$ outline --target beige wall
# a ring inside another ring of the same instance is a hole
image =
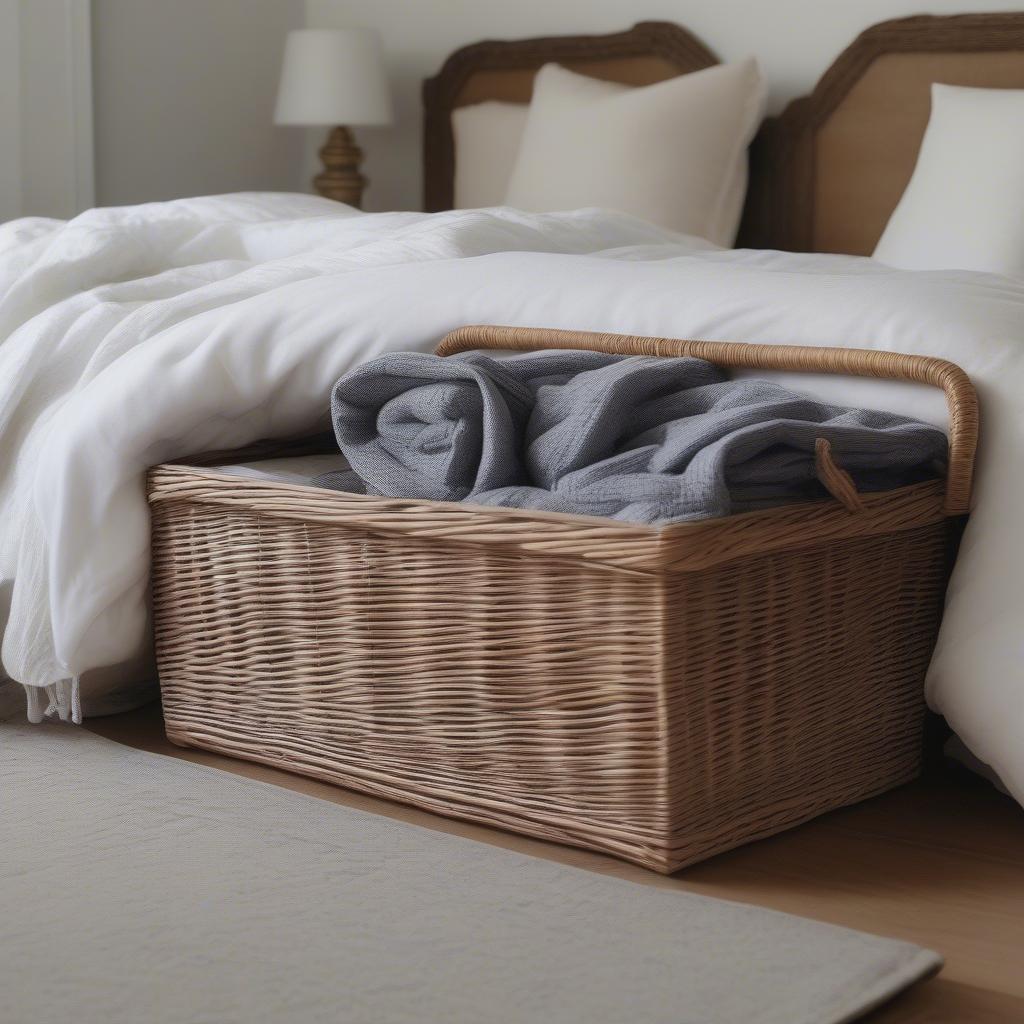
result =
[[[643,0],[446,0],[92,0],[97,197],[101,204],[118,204],[240,189],[305,189],[322,131],[275,127],[270,123],[285,32],[295,26],[369,25],[383,33],[395,95],[397,122],[391,128],[357,129],[371,183],[366,206],[371,209],[419,208],[421,199],[419,86],[456,46],[484,38],[514,38],[540,34],[615,31],[642,19],[672,20],[689,27],[725,60],[757,53],[770,80],[773,108],[804,92],[859,30],[882,19],[920,12],[942,13],[1021,8],[1021,0]]]
[[[777,109],[783,102],[810,89],[820,74],[858,31],[880,20],[911,14],[1021,9],[1022,0],[642,0],[451,0],[306,0],[307,19],[310,26],[371,25],[382,31],[392,71],[398,121],[391,129],[363,129],[356,134],[367,153],[367,172],[372,182],[367,204],[372,209],[417,208],[421,201],[420,170],[420,81],[437,71],[446,54],[459,45],[485,38],[512,38],[548,34],[616,31],[642,20],[670,20],[690,28],[723,59],[736,59],[751,53],[758,55],[771,84],[771,105]]]
[[[97,199],[101,205],[116,205],[192,195],[256,189],[294,189],[300,186],[303,143],[302,129],[275,128],[271,118],[286,31],[302,24],[302,0],[94,0],[92,9]]]
[[[69,217],[94,204],[89,0],[0,0],[0,221],[24,215]]]

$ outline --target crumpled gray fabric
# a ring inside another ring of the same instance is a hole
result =
[[[339,444],[355,470],[355,477],[318,478],[321,485],[393,496],[469,500],[476,504],[551,510],[653,524],[710,517],[826,496],[816,474],[815,444],[818,437],[829,440],[834,460],[851,475],[859,491],[884,490],[935,475],[948,450],[943,431],[895,414],[818,403],[767,380],[728,380],[721,369],[703,360],[597,356],[586,352],[552,352],[504,359],[476,353],[450,359],[418,354],[398,354],[362,366],[337,384],[332,405]]]
[[[447,358],[421,353],[391,353],[359,366],[337,382],[332,394],[332,417],[339,445],[353,471],[325,474],[314,481],[321,486],[358,493],[448,501],[463,500],[508,485],[524,485],[534,482],[522,462],[522,441],[540,387],[556,389],[581,375],[624,361],[623,356],[586,351],[552,350],[502,357],[475,351]],[[721,371],[701,359],[661,360],[664,382],[677,389],[722,378]]]

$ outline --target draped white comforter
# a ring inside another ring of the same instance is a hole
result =
[[[1024,798],[1024,546],[1015,534],[1024,495],[1019,468],[1024,449],[1024,283],[975,272],[897,272],[863,258],[720,250],[619,215],[594,210],[531,216],[504,209],[450,213],[362,215],[326,201],[300,196],[239,195],[89,212],[70,222],[26,220],[0,225],[0,624],[6,616],[2,665],[13,679],[65,701],[64,680],[80,679],[85,713],[130,705],[151,678],[146,601],[150,543],[143,475],[149,465],[197,451],[237,447],[260,437],[293,435],[325,423],[330,385],[351,366],[388,349],[431,349],[442,334],[463,323],[503,323],[747,341],[876,348],[943,356],[967,368],[981,392],[983,441],[973,514],[949,592],[947,613],[928,681],[928,697],[977,756],[995,769],[1020,801]],[[823,398],[892,409],[944,424],[942,396],[918,386],[789,377],[784,380]]]

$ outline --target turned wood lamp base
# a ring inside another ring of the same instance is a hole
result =
[[[313,179],[314,188],[321,196],[356,207],[360,207],[364,190],[368,183],[367,178],[358,171],[363,155],[361,149],[356,146],[349,127],[339,126],[332,129],[319,153],[325,169]]]

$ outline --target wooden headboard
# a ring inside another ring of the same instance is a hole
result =
[[[767,119],[752,148],[750,183],[738,244],[751,247],[870,255],[910,177],[929,115],[931,83],[1024,89],[1024,12],[939,16],[919,16],[884,22],[865,30],[835,61],[808,96],[793,101],[779,117]],[[646,22],[618,35],[561,37],[510,42],[483,42],[455,51],[436,76],[424,83],[425,131],[424,143],[425,209],[449,209],[453,200],[454,160],[451,113],[457,107],[492,99],[527,103],[537,68],[551,60],[599,78],[641,85],[717,64],[717,57],[687,30],[664,22]]]
[[[428,211],[448,210],[453,206],[455,158],[451,114],[454,109],[488,100],[529,103],[535,74],[543,64],[554,62],[592,77],[633,85],[647,85],[719,63],[717,57],[687,30],[667,22],[643,22],[624,32],[608,35],[569,36],[507,41],[486,41],[458,49],[448,58],[437,75],[423,83],[424,125],[424,208]]]
[[[997,88],[1024,88],[1024,12],[939,16],[918,16],[879,23],[863,32],[832,64],[809,96],[793,101],[778,118],[767,120],[751,151],[751,177],[741,243],[755,247],[870,255],[910,178],[930,112],[931,83]]]

